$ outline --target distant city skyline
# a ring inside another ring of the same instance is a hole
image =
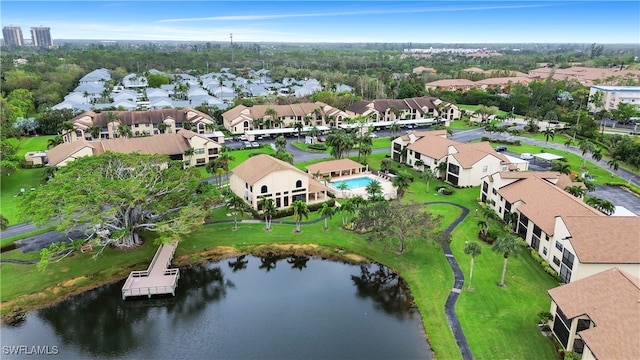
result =
[[[504,0],[459,2],[455,1],[219,1],[57,1],[3,0],[0,20],[3,26],[16,26],[26,29],[43,26],[50,28],[54,42],[61,39],[98,40],[199,41],[228,42],[232,32],[234,42],[261,42],[412,43],[640,43],[640,1],[599,1],[595,0],[537,1]]]

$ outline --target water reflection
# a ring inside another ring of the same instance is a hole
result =
[[[60,345],[62,358],[134,358],[172,359],[179,358],[305,358],[313,359],[346,358],[387,359],[392,358],[430,358],[430,352],[424,338],[420,317],[412,316],[411,298],[401,279],[385,267],[378,265],[355,266],[301,256],[287,256],[268,254],[262,257],[242,256],[216,263],[208,263],[182,268],[176,296],[162,299],[123,301],[120,292],[123,282],[106,286],[77,296],[29,317],[19,328],[2,328],[3,345]]]
[[[360,265],[360,276],[351,275],[351,277],[358,290],[357,295],[363,298],[371,298],[375,303],[377,308],[399,319],[403,319],[408,315],[413,315],[413,299],[404,280],[388,268],[381,265],[373,266]],[[370,268],[375,268],[374,272]]]
[[[38,316],[53,328],[61,343],[66,344],[74,344],[86,352],[96,355],[108,354],[113,355],[121,355],[139,345],[139,339],[146,334],[144,327],[137,326],[148,319],[150,308],[136,308],[128,306],[119,295],[118,286],[110,285],[93,290],[80,296],[76,296],[53,307],[39,311]]]

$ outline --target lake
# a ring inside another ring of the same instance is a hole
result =
[[[124,281],[102,287],[71,298],[53,307],[34,312],[19,326],[1,328],[2,359],[29,358],[101,359],[109,358],[146,359],[301,359],[430,359],[431,355],[420,316],[402,279],[385,267],[377,264],[355,265],[308,257],[274,255],[265,257],[246,256],[182,268],[175,297],[158,299],[122,300],[120,291]]]

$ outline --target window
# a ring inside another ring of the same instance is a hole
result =
[[[561,265],[560,272],[559,274],[564,283],[569,283],[571,278],[572,271],[565,266],[564,265]]]
[[[459,166],[452,163],[449,163],[448,166],[448,172],[452,173],[453,174],[458,175],[459,173]]]
[[[297,188],[301,188],[302,186],[302,180],[297,180],[296,183],[295,187]]]
[[[416,152],[415,154],[415,158],[418,159],[422,158],[421,157],[421,154]]]
[[[497,195],[497,191],[495,188],[493,189],[492,190],[493,195]]]
[[[571,252],[566,249],[564,249],[562,263],[568,267],[570,269],[572,269],[573,268],[574,256]]]
[[[482,191],[485,193],[487,193],[488,188],[488,184],[487,182],[483,182]]]
[[[488,166],[484,165],[486,166],[483,166],[482,171],[484,173],[486,173],[488,170]]]
[[[546,255],[547,255],[548,250],[547,247],[543,247],[543,254]]]
[[[262,185],[264,186],[261,186],[261,193],[264,194],[268,192],[268,187],[266,185]]]
[[[560,265],[560,259],[554,256],[553,259],[553,263],[558,266]]]
[[[555,246],[558,250],[563,251],[563,245],[558,242],[556,242]]]
[[[203,148],[199,148],[194,150],[194,154],[199,155],[201,155],[205,153],[205,149]]]

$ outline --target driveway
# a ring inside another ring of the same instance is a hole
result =
[[[597,197],[611,201],[615,205],[624,207],[635,214],[640,216],[640,197],[633,193],[616,186],[597,186],[595,191],[589,193],[585,196]]]

